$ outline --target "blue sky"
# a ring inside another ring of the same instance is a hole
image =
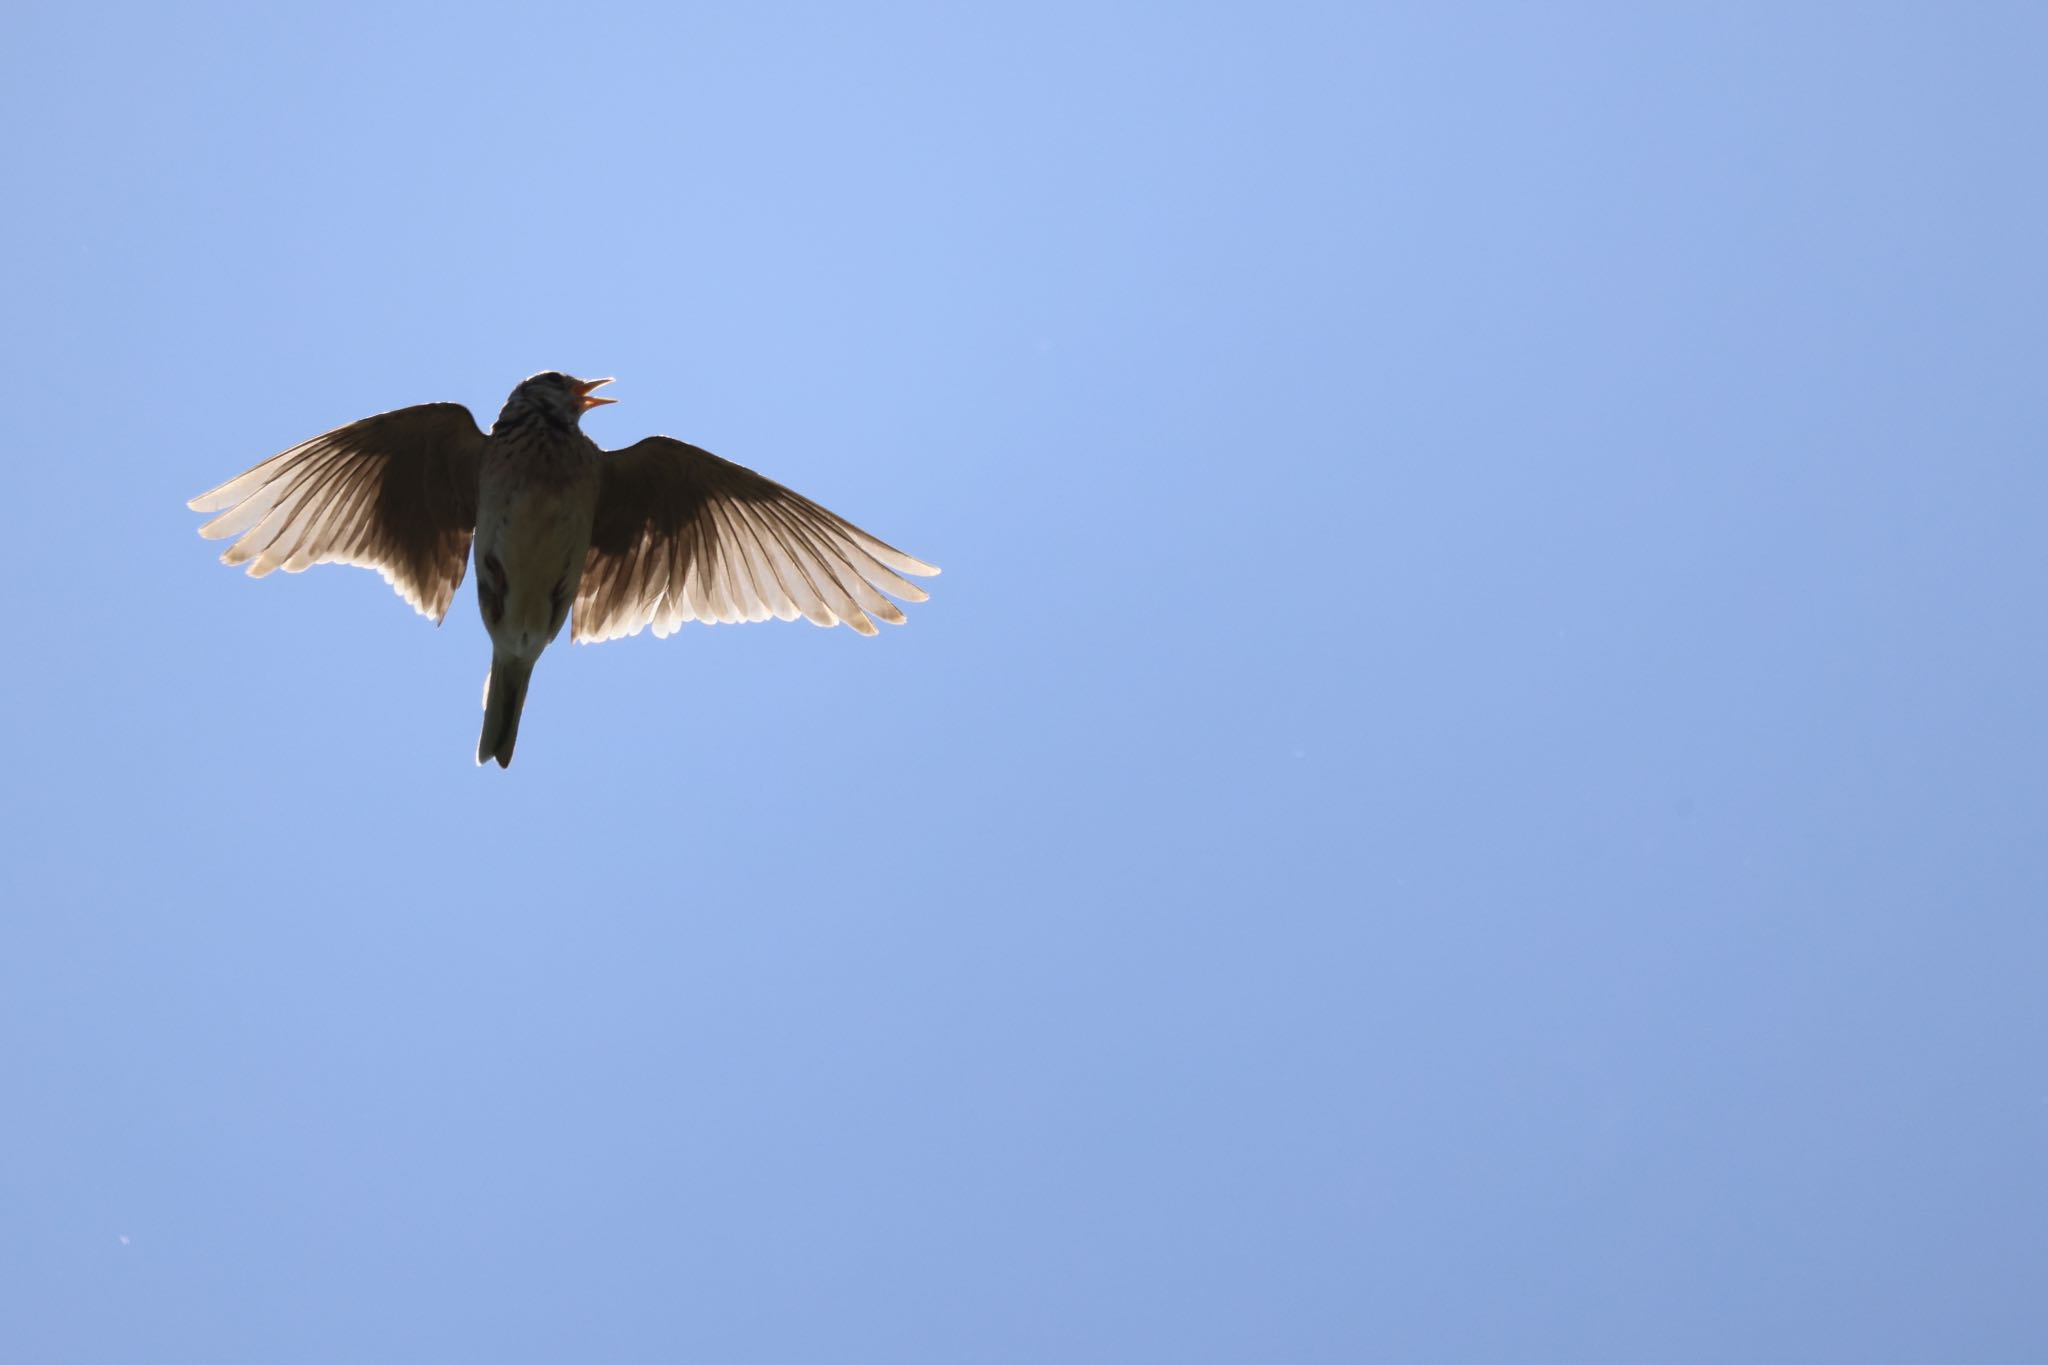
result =
[[[2048,1351],[2046,637],[2042,10],[2012,6],[1033,6],[36,8],[14,16],[4,54],[6,443],[15,525],[0,554],[16,593],[0,720],[0,1338],[21,1362],[717,1361],[2034,1361]],[[611,447],[666,431],[762,470],[946,570],[908,625],[874,640],[779,622],[549,651],[508,773],[472,765],[488,646],[467,588],[438,632],[358,569],[250,581],[216,563],[183,500],[305,436],[391,406],[455,399],[488,421],[518,378],[547,367],[619,378],[588,430]]]

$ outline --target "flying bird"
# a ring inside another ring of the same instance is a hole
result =
[[[418,613],[442,622],[475,548],[478,602],[493,648],[477,761],[509,766],[532,671],[542,652],[573,616],[576,642],[610,640],[652,628],[664,637],[684,624],[804,618],[874,636],[876,620],[902,625],[905,615],[886,595],[921,603],[928,595],[906,578],[940,572],[760,474],[674,438],[653,435],[617,452],[601,450],[579,427],[584,412],[615,400],[594,393],[610,381],[543,372],[518,384],[487,435],[460,403],[420,404],[365,418],[300,443],[190,501],[192,511],[219,514],[199,528],[206,539],[236,538],[221,557],[256,577],[331,562],[374,568]]]

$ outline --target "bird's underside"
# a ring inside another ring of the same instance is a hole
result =
[[[207,539],[233,539],[221,558],[256,577],[331,562],[375,568],[414,609],[439,623],[464,576],[485,498],[478,590],[497,659],[516,654],[527,670],[563,620],[511,642],[493,617],[493,597],[544,571],[536,591],[566,593],[573,640],[611,640],[650,628],[665,637],[686,622],[722,623],[803,617],[820,626],[844,624],[867,636],[906,618],[891,597],[919,603],[928,595],[907,578],[939,572],[808,499],[752,471],[671,437],[652,436],[620,451],[600,452],[576,425],[598,384],[549,372],[521,383],[487,436],[461,404],[426,404],[368,417],[298,444],[189,502],[192,510],[217,514],[199,529]],[[510,740],[492,749],[488,724],[478,760],[510,761]]]

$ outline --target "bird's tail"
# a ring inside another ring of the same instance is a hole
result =
[[[509,766],[531,675],[536,661],[505,654],[494,654],[485,689],[485,714],[476,760],[479,766],[494,758],[501,767]]]

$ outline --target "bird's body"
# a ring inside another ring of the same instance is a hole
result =
[[[530,675],[543,650],[560,632],[579,588],[589,547],[599,487],[601,451],[571,418],[565,423],[541,405],[521,402],[516,391],[485,440],[480,461],[475,553],[479,606],[494,648],[477,760],[509,764]]]
[[[875,634],[871,616],[901,624],[903,613],[880,592],[917,602],[926,595],[901,576],[937,572],[772,481],[673,438],[650,437],[623,451],[604,452],[579,429],[581,415],[608,400],[591,394],[601,384],[547,371],[516,387],[487,437],[459,404],[428,404],[367,418],[300,444],[192,501],[193,509],[221,513],[200,530],[209,538],[239,537],[222,557],[256,575],[340,561],[377,568],[416,609],[438,621],[444,617],[474,540],[479,607],[494,649],[477,760],[509,765],[533,665],[573,615],[578,641],[611,639],[650,626],[663,636],[684,622],[807,618]]]

